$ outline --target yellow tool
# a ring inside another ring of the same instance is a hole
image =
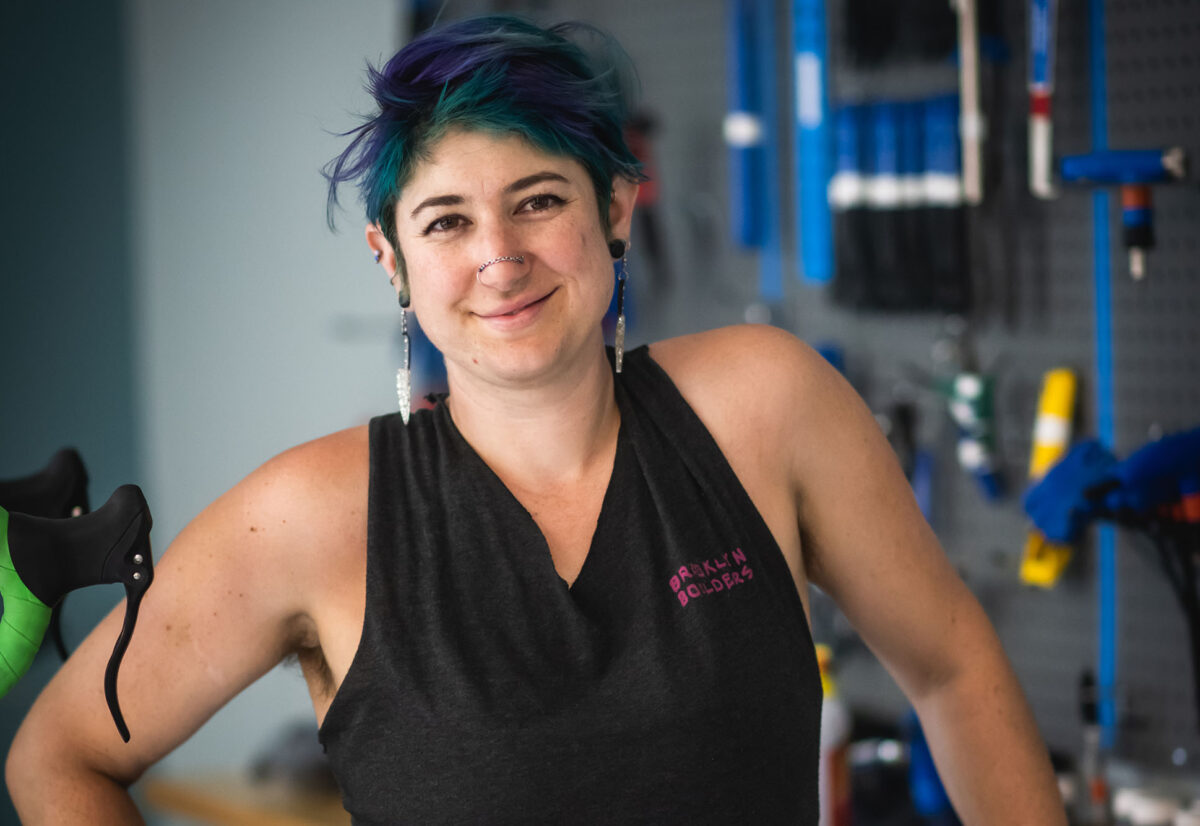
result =
[[[1064,455],[1070,444],[1077,392],[1077,378],[1070,369],[1060,368],[1045,373],[1036,416],[1029,472],[1030,481],[1037,481]],[[1072,553],[1071,545],[1050,542],[1038,531],[1031,529],[1027,535],[1020,570],[1020,577],[1023,583],[1050,589],[1056,584],[1070,560]]]

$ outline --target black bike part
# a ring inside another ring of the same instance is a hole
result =
[[[65,662],[70,653],[67,649],[63,632],[61,617],[63,605],[65,604],[65,595],[52,609],[48,629],[48,634],[53,642],[56,651],[59,655],[61,660]]]
[[[0,506],[8,511],[46,518],[63,518],[85,514],[90,510],[87,496],[88,476],[79,453],[74,448],[63,448],[57,452],[43,470],[25,477],[0,481]]]
[[[62,448],[53,456],[46,467],[34,474],[16,479],[0,481],[0,506],[7,511],[48,518],[64,518],[86,514],[90,511],[87,490],[89,479],[80,455],[74,448]],[[61,617],[63,605],[61,600],[53,606],[48,633],[61,659],[65,661],[69,655],[63,634]]]
[[[9,545],[14,567],[30,591],[47,605],[53,606],[70,590],[105,583],[123,583],[127,595],[124,623],[109,660],[105,675],[105,696],[122,739],[128,742],[130,736],[119,706],[116,689],[117,673],[133,632],[141,600],[154,577],[149,538],[153,520],[141,490],[136,485],[124,485],[117,489],[103,507],[85,516],[68,519],[48,519],[16,513],[9,514]]]

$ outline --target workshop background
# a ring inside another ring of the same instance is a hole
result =
[[[839,365],[877,413],[909,469],[945,550],[994,621],[1052,751],[1077,762],[1086,749],[1079,683],[1088,670],[1097,682],[1099,729],[1114,783],[1160,783],[1182,797],[1200,798],[1200,736],[1189,628],[1153,545],[1137,531],[1092,526],[1050,588],[1022,581],[1030,522],[1022,507],[1044,374],[1066,367],[1078,378],[1073,437],[1100,439],[1119,459],[1157,438],[1200,426],[1200,191],[1195,178],[1152,185],[1154,241],[1141,279],[1131,278],[1119,188],[1061,181],[1052,200],[1033,196],[1028,180],[1030,2],[979,3],[983,148],[983,202],[920,202],[862,186],[874,165],[918,163],[901,152],[881,162],[881,140],[902,146],[916,117],[930,141],[937,114],[958,113],[957,21],[942,2],[642,0],[441,3],[133,0],[11,1],[0,5],[0,144],[9,186],[3,209],[1,354],[0,479],[36,472],[61,445],[78,446],[89,469],[94,507],[125,481],[141,485],[153,510],[155,558],[192,516],[260,463],[289,446],[390,410],[399,349],[394,299],[361,240],[361,213],[349,197],[329,233],[320,170],[368,106],[363,62],[385,59],[422,23],[496,10],[525,12],[540,20],[585,19],[613,33],[631,55],[642,84],[639,144],[653,178],[630,254],[632,344],[748,320],[777,324],[818,347]],[[1053,35],[1053,153],[1056,160],[1110,149],[1200,152],[1200,1],[1190,0],[1059,0]],[[298,667],[283,664],[240,696],[146,778],[245,772],[282,743],[290,726],[316,727]],[[906,701],[831,605],[816,595],[814,633],[833,648],[839,688],[860,723],[900,726]],[[813,63],[795,60],[794,10],[825,6],[825,165],[797,135],[814,121],[795,79],[812,80]],[[47,644],[27,676],[0,703],[0,735],[6,743],[59,661]],[[70,648],[122,595],[117,585],[71,594],[63,613]],[[868,200],[834,199],[826,237],[804,198],[815,169],[856,181]],[[417,357],[426,384],[437,383],[436,353]],[[991,396],[963,398],[963,375]],[[0,823],[18,822],[5,799]]]

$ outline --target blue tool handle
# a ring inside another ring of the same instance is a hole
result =
[[[776,0],[756,0],[755,6],[757,66],[761,95],[760,102],[764,127],[763,156],[763,172],[761,180],[761,198],[764,238],[759,260],[759,293],[762,300],[768,302],[778,302],[784,299],[782,200],[782,181],[785,174],[778,138],[779,109],[777,91],[777,69],[774,33],[777,27]]]
[[[963,203],[963,195],[958,132],[959,106],[957,96],[932,97],[924,102],[921,127],[922,135],[922,154],[924,201],[930,207],[957,207]]]
[[[957,96],[940,96],[926,100],[924,108],[924,168],[928,172],[958,176],[961,171],[958,135],[958,114],[959,108]]]
[[[763,102],[756,60],[759,45],[754,0],[728,0],[727,49],[727,86],[728,110],[724,124],[724,136],[728,147],[731,232],[736,243],[749,248],[761,247],[765,241],[765,217],[763,208],[764,146],[766,131],[762,110]]]
[[[796,105],[795,155],[798,231],[803,276],[808,282],[825,283],[833,278],[834,264],[832,221],[827,194],[831,171],[831,140],[828,122],[828,104],[826,74],[828,52],[825,1],[821,0],[793,0],[793,45],[794,49]]]
[[[868,191],[868,199],[872,205],[891,208],[898,206],[900,165],[900,108],[898,104],[881,100],[870,107],[871,139],[871,152],[868,171],[871,181]]]
[[[839,107],[834,114],[835,154],[836,172],[858,176],[864,174],[861,129],[863,117],[860,105],[847,104]]]
[[[1053,69],[1055,20],[1057,9],[1057,0],[1030,0],[1030,64],[1029,79],[1030,87],[1038,90],[1049,91],[1053,84]]]
[[[1086,155],[1064,157],[1061,161],[1061,177],[1064,182],[1102,184],[1121,184],[1150,183],[1176,180],[1180,175],[1170,167],[1167,161],[1169,152],[1161,150],[1126,150],[1097,152]]]

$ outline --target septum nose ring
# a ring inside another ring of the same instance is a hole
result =
[[[524,256],[500,256],[489,260],[480,265],[477,271],[477,278],[485,269],[494,264],[502,262],[511,262],[523,264],[525,259]]]

